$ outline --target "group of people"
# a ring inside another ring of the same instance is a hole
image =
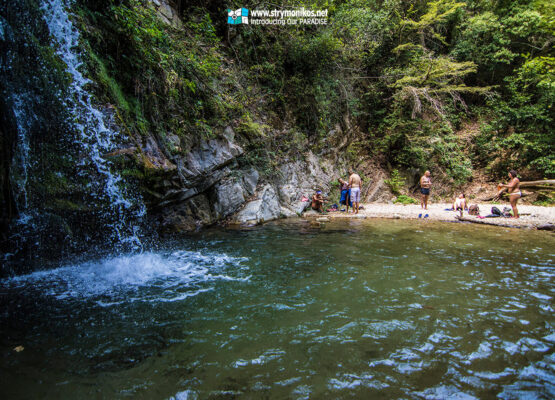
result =
[[[341,195],[340,204],[346,206],[346,213],[351,205],[354,215],[359,213],[360,201],[362,184],[362,180],[359,175],[351,169],[349,171],[349,177],[348,182],[339,177],[339,182],[341,185]],[[312,209],[320,212],[324,211],[324,206],[325,200],[320,189],[312,196]]]
[[[339,182],[341,186],[341,193],[340,204],[345,206],[347,213],[351,205],[354,214],[358,214],[360,206],[360,202],[362,181],[359,175],[350,168],[348,182],[339,177]],[[519,187],[520,183],[516,171],[512,170],[509,173],[509,183],[505,184],[500,183],[497,188],[498,192],[496,197],[499,197],[504,191],[508,192],[514,218],[519,218],[517,203],[522,194]],[[424,175],[420,178],[421,208],[428,210],[428,202],[432,185],[431,176],[430,171],[425,171]],[[323,213],[325,200],[321,191],[318,190],[312,197],[312,208]],[[466,201],[466,197],[464,193],[460,193],[454,201],[452,207],[453,210],[463,210],[468,209],[468,205]]]
[[[499,198],[504,191],[508,191],[510,204],[513,211],[513,218],[519,218],[517,206],[518,199],[522,197],[522,194],[519,187],[520,185],[520,181],[517,176],[518,174],[514,169],[508,172],[509,182],[506,184],[499,183],[497,187],[498,192],[495,197]],[[420,180],[421,202],[421,207],[427,210],[428,201],[432,184],[429,171],[426,171]],[[464,193],[460,193],[454,201],[452,207],[453,210],[464,210],[468,209],[468,205],[466,201],[466,197]]]
[[[360,206],[360,201],[362,184],[362,180],[359,175],[352,170],[349,170],[349,178],[347,182],[339,177],[339,182],[341,185],[341,192],[340,205],[346,205],[346,212],[348,212],[349,206],[350,204],[353,209],[353,213],[358,214]]]

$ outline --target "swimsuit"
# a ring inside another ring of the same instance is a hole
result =
[[[464,201],[466,200],[458,198],[455,201],[455,208],[456,210],[463,209]]]
[[[510,193],[511,197],[513,195],[518,195],[520,198],[522,195],[522,194],[520,190],[518,190],[518,191]]]
[[[422,188],[422,186],[420,190],[422,195],[429,195],[430,193],[430,188]],[[422,180],[421,185],[421,187],[423,183],[424,184],[431,185],[431,181],[430,178],[424,177]]]
[[[355,188],[351,188],[351,200],[353,203],[357,203],[360,202],[360,187],[353,187]]]

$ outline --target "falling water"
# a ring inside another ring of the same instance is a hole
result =
[[[136,248],[142,246],[138,237],[138,225],[133,226],[131,221],[140,219],[146,212],[144,205],[136,195],[132,195],[123,188],[122,177],[110,170],[110,163],[102,155],[112,151],[119,138],[119,132],[105,125],[103,114],[93,106],[90,95],[85,88],[91,81],[81,73],[82,62],[79,53],[79,32],[71,22],[67,9],[72,1],[58,0],[47,0],[43,2],[44,19],[57,46],[57,53],[67,66],[67,72],[73,77],[68,91],[70,95],[64,100],[64,104],[74,118],[73,126],[79,134],[80,144],[86,157],[81,162],[82,167],[92,167],[102,178],[102,182],[90,185],[100,185],[94,191],[97,198],[109,204],[110,219],[118,242],[124,244],[128,244]]]
[[[13,110],[15,119],[17,126],[17,145],[18,151],[15,155],[12,165],[12,171],[17,171],[18,178],[15,187],[15,195],[16,203],[19,207],[19,218],[18,222],[25,225],[31,218],[28,212],[29,205],[27,189],[28,175],[28,171],[30,162],[30,151],[29,136],[32,123],[33,114],[28,106],[30,102],[26,100],[27,95],[14,94],[13,99]]]

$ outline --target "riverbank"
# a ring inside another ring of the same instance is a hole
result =
[[[428,210],[424,210],[418,205],[398,205],[379,203],[370,203],[368,204],[363,204],[364,209],[357,214],[347,213],[339,211],[335,212],[329,212],[324,216],[331,219],[340,218],[382,218],[405,219],[421,219],[453,222],[459,220],[459,212],[445,210],[452,205],[445,203],[441,203],[429,205]],[[486,218],[482,219],[469,215],[466,210],[463,214],[462,222],[472,222],[509,227],[536,229],[545,225],[550,224],[555,225],[555,207],[548,207],[524,205],[519,205],[518,209],[521,216],[519,219],[509,218]],[[480,210],[480,215],[485,216],[490,214],[491,208],[495,205],[489,204],[479,204]],[[313,211],[308,211],[302,214],[304,218],[316,218],[323,216]],[[501,209],[506,205],[497,205]]]

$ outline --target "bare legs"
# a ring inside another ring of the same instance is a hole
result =
[[[427,210],[427,207],[429,195],[426,195],[422,194],[421,199],[421,208],[423,208]]]
[[[510,197],[510,204],[512,208],[514,218],[519,218],[518,210],[517,207],[517,202],[520,197],[520,195],[516,194],[511,194]]]

